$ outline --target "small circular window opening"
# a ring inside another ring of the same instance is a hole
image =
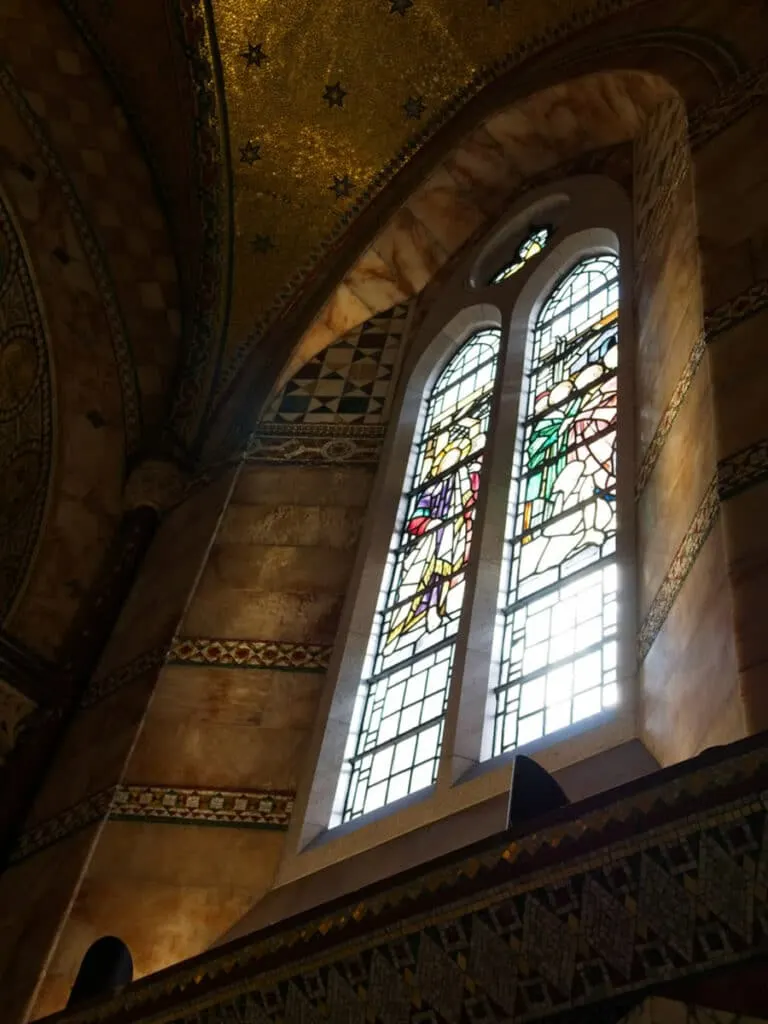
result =
[[[529,261],[541,253],[548,244],[553,234],[553,229],[549,225],[539,227],[532,227],[527,235],[517,248],[514,259],[503,266],[491,277],[490,284],[498,284],[504,282],[519,271]]]

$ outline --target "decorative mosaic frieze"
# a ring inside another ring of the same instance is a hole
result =
[[[174,641],[167,659],[169,663],[188,664],[247,669],[278,669],[291,671],[324,672],[327,668],[332,647],[328,645],[301,643],[180,637]]]
[[[21,834],[11,854],[10,861],[15,863],[59,842],[86,827],[105,820],[111,807],[114,790],[110,788],[89,796],[75,805],[66,809],[58,815],[39,823]]]
[[[269,422],[326,424],[335,423],[381,424],[386,419],[409,308],[404,303],[371,318],[314,356],[297,371],[266,412],[264,420]]]
[[[158,648],[144,653],[113,672],[103,676],[96,676],[89,684],[81,700],[81,707],[90,707],[116,692],[146,673],[162,665],[165,660],[166,654],[166,648]]]
[[[768,278],[753,284],[750,288],[705,314],[705,331],[708,343],[712,342],[720,334],[731,329],[746,320],[768,308]]]
[[[718,492],[721,501],[732,498],[751,487],[756,486],[768,480],[768,439],[763,439],[718,462]]]
[[[713,480],[710,484],[694,517],[675,555],[668,571],[652,602],[638,635],[638,663],[643,661],[662,627],[715,522],[719,509],[717,481]]]
[[[709,103],[702,105],[694,111],[690,119],[690,142],[693,149],[699,148],[739,119],[764,100],[768,93],[768,71],[764,64],[740,74],[736,79]]]
[[[109,819],[120,820],[146,820],[193,824],[203,824],[284,829],[288,828],[295,794],[266,791],[240,791],[182,787],[172,787],[141,785],[121,785],[116,790]]]
[[[575,806],[545,827],[494,838],[481,846],[353,894],[348,901],[244,939],[123,992],[111,1001],[65,1015],[68,1024],[120,1021],[130,1005],[131,1019],[178,1024],[209,1024],[223,1020],[284,1024],[318,1021],[390,1021],[405,1024],[532,1021],[611,1000],[613,1008],[638,999],[652,986],[713,971],[751,958],[768,943],[768,816],[764,796],[768,782],[768,749],[752,740],[650,778],[628,795],[616,794],[586,812]]]
[[[675,388],[669,403],[663,414],[652,439],[643,457],[636,484],[636,498],[640,496],[650,477],[673,425],[691,387],[706,348],[705,337],[702,333],[690,353],[682,374]]]
[[[21,834],[11,856],[11,863],[17,863],[65,839],[89,825],[108,820],[169,822],[192,825],[207,824],[229,827],[287,829],[293,808],[294,793],[266,790],[239,790],[128,784],[111,787],[90,796],[52,818],[39,823]]]
[[[356,464],[377,465],[384,436],[384,427],[360,425],[262,423],[251,437],[246,454],[247,461],[286,464],[347,465]]]

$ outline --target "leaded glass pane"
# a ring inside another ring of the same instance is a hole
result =
[[[497,284],[503,282],[516,273],[531,259],[542,251],[549,242],[552,232],[550,227],[540,227],[532,230],[519,246],[513,260],[497,271],[491,279],[491,284]]]
[[[349,783],[342,818],[346,821],[431,784],[436,777],[455,640],[465,592],[465,574],[470,554],[497,365],[500,331],[488,328],[472,335],[451,359],[431,389],[413,461],[413,471],[403,499],[403,525],[393,534],[389,561],[369,648],[359,704],[359,721],[350,742]]]
[[[585,258],[559,282],[542,309],[530,340],[528,397],[522,425],[523,437],[521,468],[508,523],[511,574],[504,616],[502,677],[497,692],[494,745],[496,754],[527,743],[592,715],[616,703],[616,455],[618,284],[618,259],[611,254]]]

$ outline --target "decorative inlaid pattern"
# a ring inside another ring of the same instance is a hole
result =
[[[743,116],[761,102],[768,94],[768,71],[764,62],[760,65],[741,73],[736,79],[708,104],[703,105],[695,110],[690,119],[689,135],[692,148],[699,148]]]
[[[332,646],[317,644],[282,642],[179,637],[175,639],[167,658],[169,663],[188,664],[247,669],[277,669],[291,671],[324,672],[327,668]]]
[[[362,464],[377,465],[385,432],[384,426],[353,424],[298,424],[262,423],[252,435],[246,453],[246,461],[253,462],[333,465]]]
[[[646,120],[633,148],[635,193],[634,198],[634,212],[636,239],[636,276],[640,277],[645,262],[657,243],[673,202],[685,177],[689,173],[691,164],[685,109],[680,97],[675,97],[660,104]]]
[[[147,820],[194,824],[204,824],[287,829],[293,806],[294,794],[265,791],[238,791],[195,788],[136,785],[120,785],[115,794],[110,814],[110,820]]]
[[[753,486],[756,486],[768,480],[768,438],[764,438],[719,462],[717,475],[718,479],[718,492],[721,501],[734,497]]]
[[[296,374],[274,401],[264,417],[265,421],[289,423],[352,423],[371,424],[383,422],[394,382],[394,375],[409,307],[403,304],[367,321],[308,361]]]
[[[744,321],[768,308],[768,278],[754,283],[750,288],[705,314],[705,331],[708,343],[713,341],[720,334],[729,330]]]
[[[89,796],[72,807],[68,808],[55,817],[42,822],[22,833],[10,857],[10,862],[15,863],[59,842],[86,827],[105,819],[111,807],[114,789],[108,789]]]
[[[129,1005],[131,1015],[160,1024],[207,1024],[222,1019],[289,1024],[327,1020],[403,1022],[407,1024],[521,1021],[542,1020],[569,1009],[642,994],[650,986],[715,970],[751,957],[768,942],[768,918],[764,877],[768,856],[768,815],[762,795],[768,782],[768,752],[750,740],[724,755],[689,764],[687,772],[658,774],[642,790],[580,815],[574,807],[562,822],[512,838],[497,838],[471,852],[355,895],[347,903],[260,934],[125,992],[109,1002],[65,1015],[69,1024],[119,1021]]]
[[[636,484],[636,498],[640,497],[654,469],[667,438],[690,389],[706,348],[705,337],[702,333],[690,353],[682,374],[675,388],[669,403],[660,420],[653,437],[643,457]]]
[[[636,484],[636,497],[639,498],[650,477],[676,418],[690,390],[707,344],[713,341],[723,332],[768,308],[768,279],[757,283],[742,293],[705,314],[705,329],[689,355],[686,365],[652,439],[643,457]],[[732,472],[726,468],[725,473]]]
[[[638,635],[638,663],[643,661],[662,627],[695,561],[715,522],[719,509],[717,481],[713,480],[709,486],[695,515],[675,555],[668,571],[657,593],[652,602]]]
[[[10,862],[17,863],[65,839],[89,825],[108,820],[152,821],[194,825],[205,824],[233,827],[287,829],[293,807],[294,793],[265,790],[241,790],[125,784],[112,787],[91,795],[58,815],[40,823],[22,833],[11,855]]]
[[[8,612],[28,573],[42,523],[49,480],[53,433],[52,422],[51,373],[47,338],[30,267],[27,262],[20,235],[0,192],[0,481],[0,622]]]
[[[89,684],[81,700],[81,707],[90,707],[116,692],[139,677],[163,664],[166,656],[166,648],[158,648],[142,654],[117,670],[104,676],[95,676]]]

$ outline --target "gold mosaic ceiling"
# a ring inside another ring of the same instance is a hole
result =
[[[298,289],[302,275],[316,260],[322,244],[338,236],[377,177],[405,147],[423,139],[444,118],[446,104],[496,61],[529,55],[555,41],[554,30],[568,22],[573,28],[631,4],[631,0],[302,0],[212,0],[223,70],[234,176],[236,229],[233,291],[225,378],[233,373],[249,341],[252,345],[285,305],[286,291]]]

